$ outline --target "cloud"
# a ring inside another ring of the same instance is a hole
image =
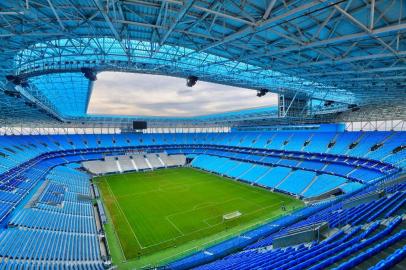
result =
[[[223,112],[265,106],[275,106],[277,103],[277,94],[268,94],[264,97],[260,98],[256,97],[256,92],[250,89],[245,89],[200,81],[192,88],[185,86],[185,79],[166,76],[143,74],[112,72],[103,72],[98,75],[98,79],[95,83],[89,105],[88,114],[95,114],[132,115],[149,116],[192,116]]]

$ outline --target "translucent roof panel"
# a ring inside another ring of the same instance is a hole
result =
[[[264,89],[289,97],[303,97],[326,101],[312,106],[312,114],[343,119],[344,115],[333,115],[354,106],[367,107],[380,117],[381,111],[372,109],[379,105],[385,112],[400,117],[399,112],[403,114],[406,102],[406,6],[403,0],[362,1],[317,1],[313,0],[287,1],[256,0],[234,1],[207,0],[203,1],[135,0],[130,1],[48,0],[25,1],[1,0],[0,5],[0,88],[9,88],[9,76],[18,76],[18,80],[29,80],[31,85],[38,84],[37,88],[44,98],[38,98],[39,107],[34,109],[31,102],[14,102],[0,108],[0,115],[12,115],[24,106],[35,115],[26,119],[49,119],[46,113],[51,114],[61,121],[72,121],[67,115],[78,115],[82,124],[94,116],[86,114],[86,110],[90,89],[79,75],[81,68],[90,68],[98,73],[104,71],[123,71],[172,76],[182,78],[192,75],[203,81],[257,90]],[[370,118],[369,113],[353,113],[348,110],[346,117]],[[68,75],[55,75],[43,76],[57,73]],[[22,98],[32,99],[24,94]],[[321,121],[317,118],[310,121]]]
[[[55,106],[61,116],[83,116],[86,112],[90,93],[90,81],[84,77],[83,73],[55,73],[33,77],[29,79],[29,83],[35,87],[40,92]]]

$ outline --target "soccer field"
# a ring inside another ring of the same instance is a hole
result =
[[[187,242],[207,237],[238,226],[247,225],[285,213],[280,206],[285,205],[288,211],[303,205],[301,201],[285,195],[268,191],[263,189],[190,168],[177,168],[175,169],[165,169],[147,172],[112,175],[94,178],[101,191],[103,199],[111,218],[123,252],[127,260],[156,252],[169,247],[177,247]],[[223,222],[223,215],[236,211],[243,213],[239,218]]]

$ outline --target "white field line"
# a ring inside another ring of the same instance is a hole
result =
[[[141,249],[145,249],[159,245],[168,242],[173,241],[183,236],[187,236],[191,234],[211,228],[218,225],[222,223],[221,222],[211,225],[207,222],[208,219],[201,220],[209,226],[207,227],[201,228],[190,232],[185,234],[170,220],[173,216],[186,213],[195,210],[199,209],[203,209],[213,205],[217,205],[227,203],[231,201],[238,200],[238,199],[248,201],[244,198],[238,197],[221,202],[217,203],[213,203],[203,207],[198,207],[203,204],[201,203],[194,206],[193,209],[181,211],[165,216],[165,217],[171,224],[176,230],[182,234],[182,236],[175,237],[150,245],[146,246],[142,246],[139,241],[134,232],[130,224],[116,198],[114,194],[111,190],[109,183],[108,185],[111,193],[115,199],[120,210],[125,217],[126,220]],[[262,210],[281,204],[283,202],[278,202],[278,203],[257,209],[246,214],[249,215]],[[224,238],[231,235],[236,235],[235,231],[234,233],[219,237],[211,240],[201,245],[205,245],[215,241],[219,239]],[[274,218],[273,217],[266,219],[262,220],[250,225],[248,228],[255,226],[267,220]],[[151,193],[151,191],[147,191],[149,192],[144,192],[134,193],[134,195],[138,194],[142,194]],[[174,175],[178,175],[178,172],[171,172],[170,174]],[[182,187],[189,191],[190,187],[188,188],[182,185]],[[255,190],[254,193],[258,193],[261,191]],[[119,197],[126,197],[131,194],[125,195]],[[166,187],[172,185],[163,185]],[[192,250],[196,248],[196,247],[189,249]],[[162,191],[160,186],[159,188],[161,192]],[[174,257],[175,256],[171,256],[167,258]],[[258,205],[260,204],[254,203]],[[252,203],[251,201],[248,202]]]
[[[184,191],[188,191],[191,190],[187,187],[182,185],[176,187],[174,184],[173,188],[174,187],[173,189],[171,185],[166,185],[165,187],[159,186],[157,190],[158,191],[162,192],[173,191],[179,192]]]
[[[264,223],[271,219],[275,218],[277,216],[273,216],[266,219],[261,220],[241,229],[241,231],[244,231],[254,227],[258,225],[259,224]],[[215,238],[207,242],[200,245],[198,246],[201,246],[206,245],[210,243],[215,242],[219,239],[225,239],[233,235],[238,235],[238,232],[234,232],[229,234]],[[209,225],[210,226],[208,227],[203,228],[192,231],[187,234],[182,235],[187,236],[191,234],[211,228],[220,224],[222,224],[222,222],[217,223],[213,225],[210,225],[205,221],[208,219],[206,219],[202,221]],[[146,246],[143,248],[148,248],[163,244],[164,243],[176,240],[176,239],[180,237],[176,237],[168,239],[152,245]],[[283,202],[278,202],[278,203],[261,208],[250,212],[246,214],[248,215],[254,213],[258,211],[272,207],[280,204]],[[165,216],[169,218],[174,215],[189,211],[191,210],[186,210],[188,211],[179,212],[171,215]],[[199,247],[193,247],[193,248],[186,250],[181,253],[186,253],[186,251],[192,250],[197,248]],[[163,260],[174,257],[177,255],[173,255],[168,257]],[[231,201],[236,199],[238,198],[234,198],[225,202]],[[211,236],[207,236],[205,237],[209,237]]]
[[[128,193],[124,195],[118,196],[117,197],[117,198],[121,198],[132,197],[140,195],[145,195],[159,191],[161,192],[165,192],[166,191],[165,188],[172,186],[176,187],[174,186],[176,185],[165,185],[164,189],[163,190],[161,186],[153,190],[140,192]],[[185,186],[180,186],[177,188],[172,189],[168,188],[172,191],[187,191],[190,189]]]
[[[208,205],[198,208],[199,209],[203,209],[208,207],[214,205],[218,205],[226,203],[240,199],[244,199],[243,198],[237,197],[236,198],[230,199],[222,202],[214,203],[212,205]],[[192,208],[194,209],[190,209],[178,212],[168,215],[166,216],[170,218],[177,215],[182,214],[189,212],[192,212],[197,209]],[[201,203],[197,204],[200,205],[201,205]]]
[[[195,185],[187,185],[189,186],[183,185],[177,185],[169,183],[167,184],[161,185],[156,189],[152,191],[136,192],[123,195],[119,196],[116,197],[118,198],[122,198],[131,197],[139,195],[142,195],[155,192],[155,191],[159,191],[164,192],[168,190],[181,191],[186,191],[191,190],[189,189]],[[143,176],[146,178],[154,178],[157,176]],[[173,172],[169,174],[178,175],[179,175],[179,173],[178,173]],[[205,181],[201,181],[197,183],[194,184],[197,185],[202,183]],[[121,174],[127,179],[128,179],[126,175],[127,174]],[[172,189],[171,187],[178,187]]]
[[[188,234],[184,234],[179,228],[179,230],[182,234],[183,237],[197,232],[202,231],[217,225],[222,224],[220,223],[219,223],[215,225],[211,225],[206,222],[204,220],[202,221],[209,225],[208,226],[208,227],[201,228],[190,232]],[[180,236],[176,237],[174,237],[167,240],[165,240],[155,244],[147,246],[144,247],[147,248],[163,244],[164,243],[172,241],[180,237],[182,236]],[[183,211],[172,214],[166,216],[164,217],[168,220],[173,216],[180,214],[186,213],[191,211],[193,210],[186,210],[184,211]],[[235,200],[240,198],[236,198],[232,199],[222,202],[223,203]],[[204,208],[209,207],[207,206],[205,207],[201,207]],[[173,224],[172,221],[171,223]],[[220,204],[219,202],[218,204]]]
[[[249,215],[250,215],[257,212],[270,208],[281,204],[283,202],[279,202],[277,203],[263,207],[255,209],[256,210],[243,214],[245,213],[241,213],[246,216]],[[206,219],[203,220],[206,224],[210,224],[207,222],[210,218],[211,219],[219,217],[223,217],[221,216],[216,216]],[[214,223],[216,224],[209,226],[211,227],[215,226],[221,223],[221,222],[219,223]]]
[[[124,258],[126,262],[127,260],[127,259],[124,252],[121,242],[116,230],[113,222],[109,211],[106,205],[105,209],[106,207],[105,211],[107,211],[107,214],[111,222],[112,228],[113,226],[113,231],[117,241],[118,241],[122,255]],[[106,180],[104,176],[103,179],[106,183],[108,181]],[[104,199],[102,198],[103,203],[104,203]],[[110,193],[112,192],[110,191],[109,191]]]
[[[165,216],[165,219],[179,232],[183,237],[184,235],[184,233],[172,222],[168,216]]]
[[[136,240],[141,249],[145,249],[144,248],[139,241],[134,231],[125,214],[115,196],[115,195],[111,189],[110,185],[109,185],[108,181],[106,181],[109,189],[111,193],[114,198],[119,209],[127,223],[130,228],[130,229]]]
[[[208,229],[216,226],[222,224],[222,222],[219,222],[215,224],[210,224],[206,221],[210,218],[202,220],[202,221],[208,225],[208,227],[202,228],[195,230],[188,232],[190,233],[185,234],[179,230],[182,234],[182,236],[187,236],[194,233]],[[180,237],[181,236],[177,237],[175,237],[158,243],[144,247],[147,248],[154,246],[159,245],[163,243],[172,241]],[[166,216],[165,218],[169,220],[172,217],[176,215],[192,211],[194,210],[184,210],[186,211],[179,212]],[[257,210],[247,213],[249,214],[253,213],[257,211],[262,210],[276,205],[278,204],[274,204],[260,209],[255,209]],[[238,197],[236,198],[232,199],[216,204],[220,204],[225,203],[239,199],[246,200],[243,198]],[[198,209],[202,209],[211,206],[209,205]]]
[[[162,262],[166,262],[171,258],[175,258],[180,257],[180,254],[187,254],[194,250],[196,251],[200,249],[204,246],[208,247],[210,243],[215,243],[219,242],[220,238],[223,241],[227,239],[232,236],[237,236],[239,232],[233,232],[228,234],[220,236],[198,245],[191,248],[183,251],[179,253],[166,257],[161,260]],[[261,220],[241,229],[240,231],[247,231],[256,226],[260,224],[264,224],[270,220],[281,216],[274,216],[269,218]]]
[[[216,204],[210,201],[207,202],[199,203],[194,206],[192,210],[196,210],[203,207],[207,207],[211,205]]]

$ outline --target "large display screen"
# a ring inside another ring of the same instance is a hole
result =
[[[147,122],[145,121],[133,121],[133,129],[136,130],[147,129]]]

